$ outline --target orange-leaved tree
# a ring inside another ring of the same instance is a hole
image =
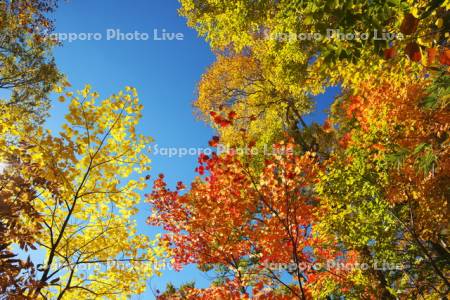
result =
[[[314,230],[320,200],[316,197],[313,187],[317,180],[320,167],[319,161],[313,153],[301,153],[296,145],[291,140],[274,145],[274,153],[266,159],[263,170],[259,173],[255,173],[246,161],[234,153],[208,156],[202,154],[199,158],[199,165],[197,170],[200,175],[192,184],[189,192],[183,193],[184,186],[180,181],[175,191],[169,190],[162,174],[155,182],[153,191],[148,197],[153,213],[149,219],[149,224],[161,226],[169,232],[162,237],[172,248],[174,261],[179,267],[191,263],[199,265],[200,269],[207,271],[214,268],[219,276],[215,284],[207,289],[199,290],[189,287],[161,296],[162,299],[172,299],[183,294],[195,299],[228,298],[232,299],[254,297],[262,299],[270,298],[283,299],[309,299],[314,282],[324,277],[330,277],[339,282],[348,275],[346,271],[321,268],[319,264],[328,260],[345,261],[351,257],[350,253],[343,253],[332,243],[325,243],[318,238]]]

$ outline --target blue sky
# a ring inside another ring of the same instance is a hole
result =
[[[177,12],[179,5],[177,0],[137,0],[131,1],[109,0],[71,0],[61,1],[55,16],[57,33],[100,33],[103,39],[99,40],[65,42],[63,46],[55,50],[56,62],[62,72],[66,74],[74,89],[81,89],[87,82],[104,97],[121,90],[128,85],[137,87],[141,101],[145,108],[139,131],[154,138],[159,147],[205,147],[213,132],[206,124],[196,120],[192,112],[192,102],[195,97],[195,89],[201,75],[214,60],[214,56],[205,41],[197,36],[195,31],[187,27],[185,19],[179,16]],[[160,173],[164,173],[169,183],[173,184],[179,180],[189,183],[195,175],[194,170],[197,158],[193,156],[176,157],[152,156],[152,178]],[[209,280],[192,266],[180,272],[166,271],[163,277],[150,279],[149,284],[153,289],[164,290],[166,283],[170,281],[176,284],[195,280],[200,287],[208,285]],[[106,40],[107,29],[116,29],[124,33],[137,31],[149,34],[149,40],[133,41]],[[53,100],[51,116],[45,125],[55,131],[63,124],[66,105]],[[148,226],[145,221],[150,212],[148,205],[142,204],[137,218],[139,232],[153,236],[159,230]],[[323,96],[319,96],[318,112],[310,116],[307,120],[323,120],[323,108],[327,107],[337,88]],[[161,41],[152,39],[155,28],[161,34],[163,30],[172,33],[183,33],[183,40]],[[133,299],[153,299],[152,292],[148,291],[145,295],[137,296]]]
[[[196,85],[202,74],[214,59],[208,45],[198,37],[196,32],[185,25],[185,20],[177,15],[179,5],[176,0],[137,0],[133,1],[105,0],[73,0],[61,2],[55,15],[56,33],[100,33],[104,36],[99,40],[65,42],[63,46],[55,50],[56,61],[61,71],[66,74],[74,89],[80,89],[87,83],[105,97],[129,85],[137,88],[144,110],[139,131],[154,138],[159,147],[206,147],[213,131],[202,122],[196,120],[192,113],[192,102],[195,96]],[[168,183],[174,183],[179,180],[190,182],[195,175],[194,170],[197,158],[193,156],[175,157],[153,156],[152,161],[152,169],[150,173],[154,177],[161,172],[165,173]],[[172,281],[177,285],[192,280],[197,281],[199,286],[206,286],[209,282],[202,273],[190,267],[180,272],[167,271],[162,278],[154,278],[148,283],[152,288],[163,290],[167,282]],[[106,40],[107,29],[118,29],[123,33],[137,31],[150,34],[149,41],[126,41]],[[65,104],[54,101],[51,116],[47,123],[48,128],[57,130],[64,121]],[[142,203],[138,217],[138,231],[152,236],[159,231],[144,222],[150,213],[148,205]],[[182,33],[185,38],[181,41],[153,41],[153,32],[156,28],[160,34],[164,28],[166,32]],[[136,296],[135,299],[153,299],[151,290],[146,295]]]

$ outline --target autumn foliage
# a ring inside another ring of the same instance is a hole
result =
[[[201,292],[195,291],[195,297],[217,297],[224,291],[235,291],[227,296],[231,298],[248,297],[250,292],[257,298],[266,298],[287,299],[294,295],[300,298],[311,294],[310,287],[325,278],[337,280],[347,272],[314,269],[314,264],[328,260],[347,261],[346,255],[339,251],[337,246],[331,243],[327,245],[316,235],[314,229],[320,205],[320,200],[315,193],[313,187],[318,180],[320,166],[315,156],[311,153],[300,154],[298,148],[291,141],[275,145],[275,155],[266,160],[261,175],[252,174],[252,169],[235,154],[208,157],[201,154],[197,169],[201,176],[207,171],[206,177],[198,177],[188,192],[183,193],[184,185],[180,182],[175,191],[169,191],[162,175],[155,181],[153,191],[147,200],[152,204],[153,213],[149,220],[149,224],[162,226],[170,232],[162,237],[171,246],[175,263],[179,266],[195,263],[206,268],[212,265],[220,265],[229,270],[231,276],[222,282],[222,288],[216,287]],[[290,266],[291,270],[287,273],[281,266]],[[208,296],[198,296],[208,292]],[[288,276],[288,280],[281,276]]]
[[[175,190],[170,190],[162,174],[156,181],[148,200],[153,211],[148,223],[164,227],[167,232],[162,238],[170,247],[177,268],[194,263],[202,270],[218,275],[210,287],[199,289],[192,284],[168,288],[159,299],[329,299],[337,297],[348,299],[433,299],[449,292],[448,271],[448,137],[449,124],[448,97],[448,4],[402,1],[403,9],[392,3],[381,5],[365,1],[290,2],[244,1],[233,4],[184,0],[180,12],[188,18],[188,23],[207,39],[217,54],[217,60],[202,77],[194,104],[202,118],[218,131],[209,144],[212,148],[222,144],[232,147],[230,152],[199,157],[198,176],[188,189],[180,182]],[[358,41],[317,42],[272,38],[281,33],[320,32],[337,26],[347,32],[373,30],[375,19],[378,26],[402,33],[405,38],[384,43],[372,39],[362,44]],[[341,94],[334,100],[324,125],[305,122],[304,116],[315,108],[311,96],[334,84],[341,84]],[[282,152],[240,153],[233,148],[266,149],[266,145]],[[382,263],[391,262],[395,267],[379,267]],[[350,267],[335,266],[329,262],[339,262]],[[314,269],[321,261],[326,267]],[[285,266],[274,270],[271,266]]]
[[[169,283],[165,291],[154,291],[158,300],[185,299],[303,299],[447,299],[450,289],[449,209],[450,181],[450,98],[449,1],[403,0],[381,1],[354,0],[250,1],[181,0],[180,14],[210,45],[217,59],[201,76],[193,104],[195,114],[216,132],[208,142],[210,154],[199,154],[193,182],[170,185],[171,179],[159,174],[149,191],[150,159],[147,147],[154,140],[138,132],[143,109],[136,89],[130,87],[103,98],[88,85],[78,91],[69,91],[70,85],[57,70],[51,51],[59,42],[47,37],[54,27],[50,16],[57,3],[46,0],[0,1],[0,88],[5,90],[0,99],[0,299],[125,299],[144,293],[149,282],[169,262],[178,272],[191,264],[212,278],[210,285],[199,289],[193,281],[176,286]],[[54,133],[44,126],[52,92],[68,110],[61,129]],[[136,216],[139,207],[146,207],[147,224],[164,232],[154,238],[138,233]],[[368,33],[367,38],[343,38],[338,34],[327,36],[331,29],[344,33]],[[322,97],[330,97],[330,88],[338,92],[323,112]],[[307,31],[327,38],[302,38]]]

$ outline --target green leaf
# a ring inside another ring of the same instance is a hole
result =
[[[416,155],[421,152],[426,148],[430,146],[430,145],[426,143],[422,143],[418,145],[414,150],[412,154],[415,155]]]

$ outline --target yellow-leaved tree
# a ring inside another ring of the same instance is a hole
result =
[[[27,297],[49,299],[126,299],[129,295],[142,293],[146,286],[146,280],[157,273],[153,268],[157,259],[164,259],[165,250],[147,236],[137,233],[134,217],[141,197],[139,193],[146,185],[144,172],[148,170],[150,161],[144,149],[152,139],[136,133],[136,127],[141,117],[141,109],[135,88],[127,87],[125,92],[121,92],[101,101],[98,94],[87,88],[74,94],[69,92],[65,96],[70,99],[69,112],[66,117],[66,123],[57,135],[40,127],[14,121],[7,118],[2,118],[3,128],[9,127],[8,133],[1,136],[2,157],[12,157],[15,163],[20,163],[20,176],[24,178],[37,178],[33,185],[36,194],[28,199],[38,214],[42,228],[34,235],[34,240],[44,254],[44,264],[35,265],[37,271],[29,286],[22,292]],[[66,99],[61,95],[60,100]]]

